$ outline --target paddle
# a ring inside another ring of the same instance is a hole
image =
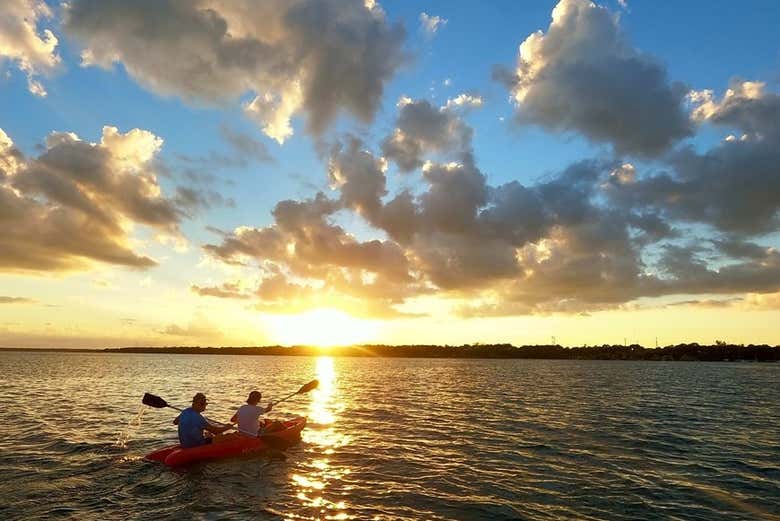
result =
[[[299,394],[304,394],[318,387],[319,383],[318,379],[314,379],[304,385],[298,390],[290,394],[283,398],[272,403],[274,407],[278,404],[290,398]]]
[[[151,407],[160,409],[165,408],[171,408],[178,411],[183,411],[181,408],[168,404],[164,399],[158,396],[149,393],[145,393],[142,399],[143,404]],[[204,416],[205,419],[210,423],[216,425],[226,425],[210,419]]]
[[[149,393],[145,393],[142,399],[142,404],[156,408],[160,409],[165,408],[171,408],[179,411],[183,410],[179,408],[169,404],[162,398],[158,396]]]

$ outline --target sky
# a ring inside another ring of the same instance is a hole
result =
[[[774,1],[613,1],[377,2],[365,0],[178,1],[71,0],[66,3],[8,0],[0,6],[0,347],[86,347],[196,345],[559,343],[566,345],[639,343],[649,347],[685,342],[780,343],[780,132],[780,9]]]

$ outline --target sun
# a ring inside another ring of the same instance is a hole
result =
[[[326,347],[367,343],[375,339],[380,325],[375,321],[358,319],[340,310],[325,308],[311,310],[303,313],[292,315],[276,315],[268,318],[272,340],[279,345],[305,345]]]

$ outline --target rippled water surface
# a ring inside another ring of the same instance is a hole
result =
[[[385,359],[30,353],[0,352],[0,519],[70,518],[75,519],[317,519],[502,520],[636,519],[727,520],[780,519],[780,364]],[[301,443],[283,453],[198,464],[176,471],[142,460],[143,455],[175,440],[174,411],[143,408],[139,400],[147,390],[181,406],[198,390],[209,395],[208,417],[226,421],[252,388],[264,390],[264,400],[291,393],[313,378],[320,378],[321,389],[281,404],[273,413],[279,416],[307,415],[310,420]]]

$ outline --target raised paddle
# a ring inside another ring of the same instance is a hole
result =
[[[272,403],[274,407],[278,404],[294,396],[307,393],[312,390],[318,387],[319,383],[318,379],[315,379],[305,384],[298,390],[290,394],[283,398]]]
[[[151,407],[160,409],[165,408],[171,408],[182,412],[181,408],[168,404],[167,401],[160,397],[149,393],[144,393],[142,400],[143,404]],[[315,379],[305,384],[301,388],[285,397],[272,403],[275,405],[284,401],[296,395],[307,393],[318,387],[319,383],[318,379]]]

